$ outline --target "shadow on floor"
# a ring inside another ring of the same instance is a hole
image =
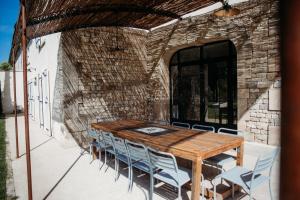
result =
[[[143,191],[146,200],[150,199],[148,197],[150,186],[150,177],[148,174],[134,168],[133,173],[133,191],[135,187],[137,187]],[[157,182],[156,180],[155,184],[154,193],[159,196],[167,200],[172,200],[177,199],[178,195],[177,190],[176,188],[162,182]],[[120,163],[120,168],[119,173],[120,171],[120,176],[128,177],[128,167],[125,163],[121,162]],[[184,188],[183,187],[181,192],[182,198],[182,200],[189,200],[188,194],[187,193],[188,191]],[[107,162],[107,165],[110,169],[111,167],[114,171],[114,158],[112,157],[110,161]],[[103,166],[102,165],[102,170],[107,170],[107,168]],[[102,156],[102,160],[104,160],[104,156]]]
[[[53,139],[55,138],[51,137],[50,138],[38,145],[30,149],[32,150],[29,151],[33,152],[32,151],[38,148],[47,143]],[[25,153],[24,153],[19,156],[21,157],[25,155],[27,154]]]
[[[62,176],[57,182],[50,190],[45,196],[43,199],[44,200],[46,200],[51,194],[60,183],[71,170],[83,155],[84,153],[83,151],[75,160],[66,171]]]

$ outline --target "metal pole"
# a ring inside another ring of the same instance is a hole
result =
[[[23,70],[23,78],[24,98],[24,115],[25,131],[26,151],[26,155],[27,173],[28,193],[28,200],[32,200],[32,186],[31,165],[30,144],[29,129],[28,108],[28,98],[27,77],[27,49],[26,28],[26,0],[22,0],[21,2],[22,14],[22,50]]]
[[[299,171],[300,161],[299,151],[300,143],[299,125],[300,117],[300,95],[299,91],[300,79],[300,21],[300,11],[299,13],[300,4],[300,0],[291,0],[287,1],[280,1],[280,9],[281,11],[280,16],[281,24],[280,22],[281,36],[281,53],[282,75],[282,103],[281,132],[281,164],[280,171],[281,169],[280,178],[280,199],[285,200],[290,200],[299,199],[300,183],[300,169]]]
[[[14,97],[14,109],[15,125],[15,131],[16,147],[16,158],[19,158],[19,149],[18,132],[18,128],[17,111],[17,106],[16,89],[16,77],[15,60],[15,53],[13,49],[12,59],[13,65],[13,81]]]

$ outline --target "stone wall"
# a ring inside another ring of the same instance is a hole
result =
[[[56,108],[64,110],[62,114],[54,115],[64,121],[65,126],[79,144],[85,143],[85,131],[90,123],[98,119],[102,121],[107,120],[132,118],[158,120],[169,120],[169,63],[171,56],[178,50],[186,47],[201,45],[214,41],[225,40],[230,40],[235,44],[237,52],[238,94],[238,128],[247,132],[246,136],[248,140],[271,144],[279,144],[280,98],[279,30],[278,1],[268,1],[251,0],[236,6],[241,10],[241,14],[235,17],[227,18],[218,18],[210,13],[204,15],[187,18],[170,25],[155,29],[149,32],[127,28],[99,28],[83,29],[62,33],[60,42],[58,76],[61,81],[57,92],[62,99],[57,102]]]
[[[237,50],[238,96],[238,128],[247,132],[246,136],[248,140],[271,144],[279,144],[280,110],[280,75],[279,50],[279,24],[278,1],[269,1],[252,0],[236,5],[241,10],[241,14],[235,17],[225,18],[220,18],[216,17],[211,13],[200,16],[194,16],[164,27],[153,30],[149,33],[147,43],[148,64],[150,80],[148,87],[150,98],[150,110],[154,111],[150,117],[153,119],[169,120],[169,62],[172,55],[178,50],[190,46],[202,45],[213,41],[226,40],[231,40],[235,45]]]
[[[61,53],[60,63],[63,76],[63,113],[65,125],[80,145],[85,142],[85,131],[90,123],[97,119],[101,121],[119,119],[148,119],[148,104],[147,77],[146,40],[147,32],[134,29],[116,28],[96,28],[92,29],[85,29],[62,33],[60,55]]]

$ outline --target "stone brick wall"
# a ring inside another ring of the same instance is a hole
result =
[[[154,111],[151,116],[152,119],[169,119],[169,61],[174,52],[178,50],[189,46],[202,45],[213,41],[224,40],[231,40],[235,45],[237,50],[238,96],[238,128],[247,132],[246,136],[248,140],[271,144],[279,144],[280,110],[280,81],[279,44],[279,24],[278,1],[269,1],[251,0],[236,6],[241,10],[241,14],[235,17],[227,18],[218,18],[210,13],[205,15],[188,18],[173,24],[151,31],[148,36],[147,50],[148,58],[148,68],[151,70],[149,75],[150,79],[149,83],[150,109]]]
[[[64,122],[67,127],[80,144],[85,142],[85,131],[89,123],[95,122],[97,117],[100,120],[111,120],[120,118],[147,119],[148,115],[147,67],[146,50],[146,36],[147,32],[133,29],[115,28],[95,28],[93,29],[85,29],[62,33],[61,40],[61,58],[60,62],[63,76],[63,97],[64,95],[63,108]]]
[[[86,143],[85,131],[89,123],[97,120],[108,120],[130,118],[161,120],[169,120],[169,62],[172,55],[178,50],[186,47],[198,45],[220,40],[230,40],[235,44],[237,52],[238,94],[238,128],[247,132],[246,136],[248,140],[271,144],[278,144],[279,140],[280,114],[280,75],[279,52],[279,30],[278,1],[268,1],[251,0],[236,6],[241,9],[241,14],[235,17],[227,18],[217,18],[210,13],[185,19],[173,24],[147,32],[135,29],[125,28],[99,28],[83,29],[62,33],[59,54],[59,68],[57,78],[59,82],[57,90],[58,99],[55,107],[58,111],[53,115],[61,120],[79,144]]]

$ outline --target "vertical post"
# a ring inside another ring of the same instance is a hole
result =
[[[22,51],[23,71],[23,78],[24,98],[24,116],[25,132],[26,150],[26,154],[27,174],[28,194],[28,200],[32,200],[32,186],[31,165],[30,144],[29,129],[28,108],[28,97],[27,76],[27,49],[26,28],[26,0],[22,0],[21,2],[22,16]]]
[[[299,13],[300,4],[300,0],[290,0],[288,1],[280,1],[281,5],[280,6],[281,11],[280,15],[281,25],[280,27],[281,31],[281,48],[282,80],[282,107],[281,140],[281,156],[280,199],[288,200],[299,199],[300,183],[300,172],[299,168],[300,164],[299,148],[300,144],[299,124],[300,120],[300,94],[299,90],[300,82],[300,23],[300,11]]]
[[[15,54],[14,49],[12,54],[13,70],[13,81],[14,97],[14,109],[15,125],[15,132],[16,148],[16,158],[19,158],[19,149],[18,132],[18,128],[17,111],[17,106],[16,89],[16,77],[15,60]]]

